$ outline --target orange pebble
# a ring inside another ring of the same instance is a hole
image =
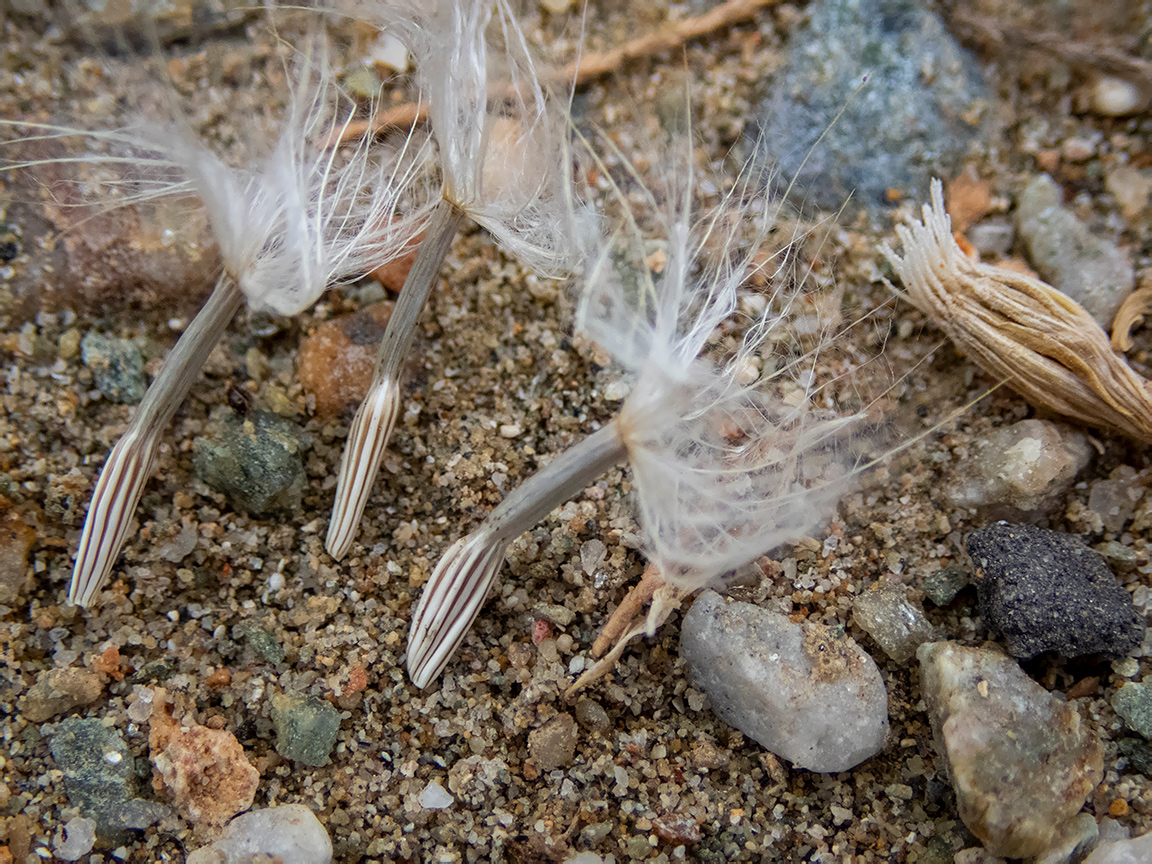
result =
[[[1126,815],[1128,813],[1129,809],[1128,803],[1124,799],[1118,798],[1112,801],[1109,806],[1109,814],[1114,817],[1118,817]]]

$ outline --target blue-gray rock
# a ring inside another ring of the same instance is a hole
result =
[[[974,566],[981,614],[986,624],[1001,634],[1012,656],[1027,659],[1047,650],[1067,658],[1098,653],[1122,658],[1143,642],[1145,618],[1133,604],[1130,595],[1116,579],[1101,556],[1071,535],[1031,526],[1001,522],[970,533],[966,547]]]
[[[792,34],[786,65],[768,84],[768,95],[761,108],[762,147],[786,183],[796,176],[800,187],[820,208],[837,209],[852,197],[849,207],[861,207],[875,218],[892,205],[889,189],[917,200],[927,197],[931,177],[951,174],[981,134],[992,98],[976,60],[949,35],[941,19],[914,0],[818,0],[807,7],[808,25]]]
[[[221,419],[209,436],[196,439],[194,443],[194,467],[197,477],[213,489],[224,494],[232,507],[257,515],[299,509],[305,477],[302,454],[310,445],[310,437],[294,423],[265,412],[256,411],[243,418],[230,414]]]
[[[329,755],[338,737],[340,722],[340,713],[328,702],[317,697],[292,694],[278,694],[272,701],[272,719],[277,735],[276,750],[282,757],[316,767],[328,765]]]
[[[60,723],[50,740],[50,749],[57,766],[62,772],[69,803],[80,810],[81,814],[95,820],[99,834],[118,827],[112,821],[118,809],[132,797],[134,787],[132,755],[119,733],[95,719],[70,718]]]
[[[812,623],[795,624],[785,616],[745,603],[727,603],[714,592],[705,592],[695,601],[682,626],[680,653],[687,663],[694,685],[706,692],[717,715],[772,752],[803,768],[818,772],[843,772],[876,754],[883,747],[888,732],[887,693],[880,673],[871,657],[849,637]]]
[[[131,340],[107,337],[100,333],[91,330],[83,339],[81,345],[82,362],[91,370],[97,389],[110,401],[127,404],[136,404],[143,398],[146,388],[143,370],[143,357],[137,345]]]
[[[1113,242],[1095,236],[1073,213],[1063,207],[1061,188],[1044,173],[1032,180],[1019,197],[1016,214],[1019,235],[1025,244],[1032,264],[1043,278],[1081,305],[1109,333],[1116,310],[1133,289],[1135,281],[1133,265]]]

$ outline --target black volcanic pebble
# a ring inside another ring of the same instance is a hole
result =
[[[1100,555],[1069,534],[1034,527],[1001,522],[972,532],[967,541],[967,551],[974,564],[980,611],[985,623],[1002,634],[1012,657],[1026,659],[1048,650],[1067,658],[1099,653],[1121,658],[1142,643],[1146,620]]]

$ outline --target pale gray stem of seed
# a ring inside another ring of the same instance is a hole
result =
[[[477,616],[503,562],[509,544],[545,517],[556,507],[573,497],[608,469],[627,459],[627,450],[619,433],[617,422],[613,421],[566,451],[510,493],[477,531],[458,541],[445,553],[425,588],[411,624],[407,663],[410,676],[416,686],[423,688],[438,676],[457,649]]]
[[[244,295],[231,276],[223,275],[206,303],[179,339],[140,404],[128,430],[109,454],[94,490],[77,552],[69,594],[69,601],[81,606],[88,606],[111,572],[123,544],[136,507],[152,468],[159,438],[199,375],[206,360],[230,321],[243,303]]]
[[[399,377],[413,340],[416,324],[447,253],[465,215],[463,210],[443,199],[433,215],[412,267],[407,276],[389,320],[378,354],[372,384],[352,423],[342,456],[332,514],[325,545],[330,555],[339,560],[347,553],[355,537],[398,413],[400,396]]]

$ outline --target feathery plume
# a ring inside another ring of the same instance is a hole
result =
[[[612,353],[631,389],[616,419],[563,454],[507,497],[474,533],[456,543],[440,561],[424,591],[411,624],[407,666],[414,684],[424,687],[439,674],[466,634],[499,570],[509,542],[613,464],[626,461],[631,466],[645,554],[678,596],[707,584],[785,541],[801,536],[829,512],[843,490],[847,472],[838,444],[857,416],[818,416],[810,384],[786,399],[741,376],[789,316],[798,290],[783,260],[764,259],[757,254],[775,222],[777,203],[766,197],[766,179],[747,167],[719,208],[694,223],[690,153],[673,162],[666,206],[649,192],[646,201],[656,212],[663,241],[663,265],[657,274],[647,264],[640,230],[632,213],[614,242],[591,241],[575,329]],[[754,275],[778,286],[732,358],[719,364],[708,357],[714,331],[735,313],[741,287]],[[797,365],[814,361],[809,354],[782,369],[800,381],[808,377]]]
[[[351,14],[388,29],[404,42],[415,59],[420,89],[429,106],[429,120],[436,145],[442,181],[442,201],[399,296],[378,355],[373,382],[350,427],[342,459],[325,547],[334,558],[343,558],[353,542],[399,410],[399,377],[414,327],[452,240],[466,216],[485,228],[507,252],[545,276],[575,270],[581,252],[568,230],[571,204],[564,161],[564,115],[546,96],[523,34],[507,0],[441,0],[437,2],[374,3],[356,5]]]
[[[231,166],[190,131],[179,116],[165,123],[145,120],[128,129],[101,132],[33,125],[34,138],[82,136],[111,150],[98,158],[122,171],[132,187],[120,202],[175,196],[195,198],[204,208],[225,269],[207,303],[181,337],[141,403],[127,433],[111,452],[96,486],[83,531],[72,578],[70,601],[89,606],[113,567],[153,462],[159,437],[187,393],[220,335],[246,299],[251,307],[291,316],[311,305],[329,285],[359,276],[407,252],[423,229],[431,207],[418,194],[424,141],[413,133],[392,148],[365,141],[340,154],[322,146],[334,123],[351,123],[356,107],[339,92],[318,38],[297,65],[294,89],[275,144],[262,158],[241,167]],[[29,167],[36,163],[14,163],[7,168]]]

